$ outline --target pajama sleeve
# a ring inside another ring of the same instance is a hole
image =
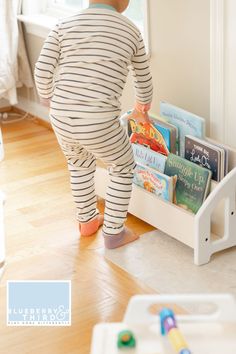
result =
[[[54,77],[57,66],[60,53],[59,37],[58,32],[58,25],[56,25],[54,29],[53,28],[45,41],[39,57],[37,62],[36,62],[34,74],[36,86],[39,96],[46,99],[50,99],[53,95]]]
[[[131,62],[131,68],[134,80],[134,82],[136,101],[142,104],[146,104],[151,103],[152,99],[153,90],[152,77],[150,72],[149,63],[146,53],[145,46],[141,34],[140,34],[136,53],[133,56]]]

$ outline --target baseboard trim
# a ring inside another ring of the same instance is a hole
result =
[[[16,106],[7,106],[9,107],[4,107],[0,108],[0,113],[4,113],[5,112],[10,114],[11,113],[15,113],[19,114],[23,116],[25,115],[32,120],[32,122],[42,126],[50,130],[53,130],[51,125],[50,122],[47,121],[24,110]]]
[[[6,112],[7,113],[11,111],[12,111],[12,107],[11,106],[7,106],[5,107],[1,107],[0,109],[0,113],[5,113]]]
[[[48,122],[38,117],[35,117],[34,121],[35,123],[44,127],[50,130],[53,130],[51,124]]]
[[[49,108],[42,105],[34,101],[27,99],[23,97],[19,97],[19,101],[17,105],[14,107],[16,107],[25,111],[28,112],[34,116],[43,120],[47,122],[49,122]]]

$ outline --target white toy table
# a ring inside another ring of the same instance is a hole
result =
[[[160,335],[160,325],[159,316],[152,315],[149,311],[150,306],[157,304],[162,304],[169,307],[174,304],[180,305],[200,305],[209,304],[214,305],[214,312],[208,315],[200,315],[202,314],[176,316],[178,327],[180,329],[188,344],[192,354],[236,354],[236,303],[233,297],[229,295],[180,295],[176,296],[140,295],[132,298],[129,303],[123,322],[119,323],[107,323],[99,324],[94,327],[91,354],[174,354],[174,353],[167,338]],[[122,350],[117,348],[117,341],[118,333],[126,328],[133,332],[136,339],[136,349],[131,349],[126,348]]]

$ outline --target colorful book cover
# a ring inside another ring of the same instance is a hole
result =
[[[153,121],[152,122],[153,126],[160,132],[166,143],[166,145],[169,151],[171,151],[171,137],[170,130],[164,126],[157,122]]]
[[[165,164],[166,160],[166,156],[165,156],[154,151],[141,145],[137,144],[132,144],[132,147],[136,163],[142,164],[142,165],[150,167],[160,172],[164,173]]]
[[[141,165],[137,164],[135,171],[133,182],[140,187],[146,190],[167,201],[173,202],[174,179],[174,178],[170,177],[152,169]]]
[[[166,142],[168,148],[170,152],[175,153],[176,153],[177,144],[177,140],[178,130],[175,126],[163,120],[164,119],[155,115],[151,114],[150,117],[153,125],[160,131],[164,138]]]
[[[184,158],[185,148],[185,135],[189,135],[200,138],[204,138],[205,134],[205,120],[202,118],[192,113],[186,111],[180,108],[166,102],[160,102],[160,112],[161,116],[166,117],[167,121],[177,127],[179,131],[179,155]]]
[[[164,137],[161,133],[152,123],[139,121],[139,116],[137,116],[137,112],[132,112],[127,115],[128,134],[130,138],[131,143],[139,144],[147,147],[154,151],[158,152],[166,156],[169,154],[169,150],[166,144],[170,144],[170,140],[166,142],[165,138],[170,139],[166,133]]]
[[[202,167],[206,168],[212,171],[212,179],[216,181],[220,181],[221,177],[221,153],[218,147],[214,146],[202,140],[189,136],[185,136],[185,158],[190,161],[197,164]]]
[[[211,177],[212,174],[210,170],[201,167],[179,156],[173,154],[169,154],[166,162],[165,169],[165,174],[172,176],[177,175],[176,191],[175,200],[174,202],[178,205],[194,213],[196,213],[209,193]]]

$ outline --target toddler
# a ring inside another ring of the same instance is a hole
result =
[[[116,248],[135,240],[139,237],[124,225],[131,195],[133,174],[135,166],[131,145],[126,133],[119,120],[121,110],[120,100],[130,66],[133,74],[136,97],[135,109],[143,113],[143,120],[147,119],[146,113],[150,108],[152,97],[152,80],[142,37],[139,30],[131,21],[121,14],[128,6],[130,0],[90,0],[89,7],[74,15],[60,21],[50,33],[44,44],[35,67],[35,79],[37,90],[41,98],[42,103],[50,105],[50,120],[58,141],[67,161],[70,174],[71,188],[77,211],[77,218],[81,236],[89,236],[94,234],[103,223],[103,228],[102,232],[106,248]],[[96,200],[94,181],[94,175],[96,167],[96,159],[100,159],[107,165],[109,172],[109,183],[107,188],[104,217],[99,212],[96,206]]]

